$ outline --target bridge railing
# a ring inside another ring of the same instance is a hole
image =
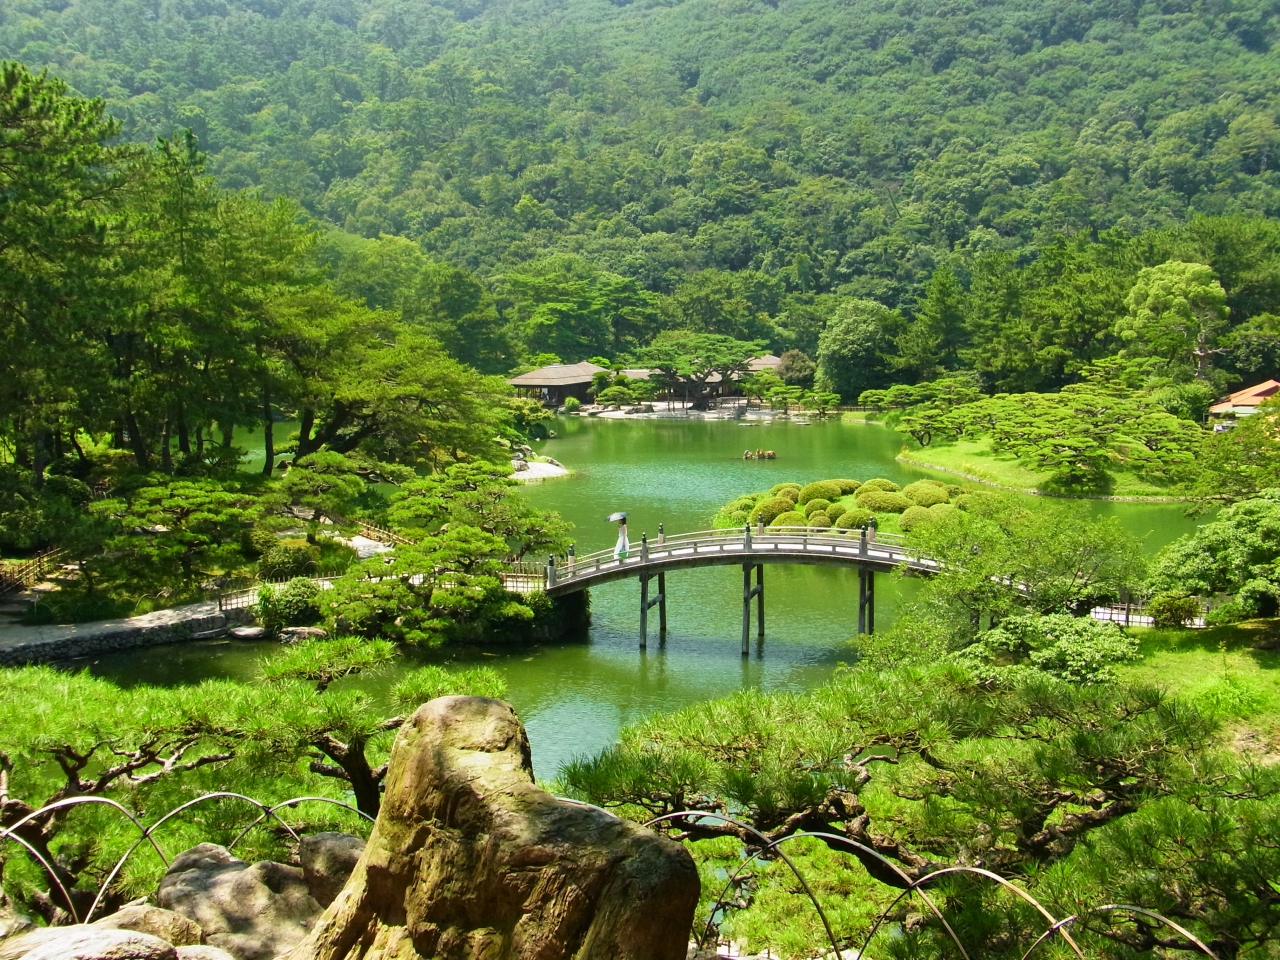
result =
[[[555,559],[554,582],[560,583],[592,575],[607,569],[622,569],[678,554],[688,556],[742,551],[750,547],[753,551],[762,545],[820,549],[862,543],[862,530],[856,529],[846,531],[831,529],[817,531],[807,527],[752,527],[749,532],[739,528],[726,528],[695,531],[631,540],[626,557],[615,556],[616,548],[609,548],[578,556],[571,555]],[[901,534],[870,533],[867,542],[869,550],[880,551],[887,547],[891,552],[905,555],[905,539]]]

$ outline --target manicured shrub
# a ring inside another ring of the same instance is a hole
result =
[[[756,498],[751,496],[745,496],[737,499],[728,505],[725,509],[730,512],[738,511],[749,512],[753,509],[757,502]]]
[[[795,482],[784,482],[775,485],[769,489],[768,493],[773,496],[781,495],[784,490],[790,489],[794,489],[798,495],[802,485]]]
[[[1209,612],[1206,617],[1206,623],[1211,626],[1217,626],[1235,623],[1248,618],[1250,614],[1236,601],[1232,600],[1222,604]]]
[[[824,499],[829,502],[839,498],[843,494],[837,481],[826,480],[813,482],[806,485],[799,491],[798,502],[802,505],[816,499]]]
[[[838,479],[832,481],[840,486],[842,496],[856,492],[862,485],[860,481],[849,479]]]
[[[818,511],[826,512],[827,508],[832,505],[829,500],[821,498],[816,498],[804,504],[803,512],[807,517]]]
[[[750,519],[748,512],[741,510],[736,510],[729,513],[729,519],[733,526],[744,526]]]
[[[911,532],[923,523],[927,523],[936,518],[928,508],[917,505],[909,506],[903,513],[899,521],[899,528],[904,532]]]
[[[859,507],[876,512],[901,513],[915,504],[901,493],[873,489],[868,490],[865,485],[857,494],[857,503]]]
[[[579,411],[581,406],[581,402],[577,397],[567,397],[563,405],[566,413],[575,413]]]
[[[897,492],[901,489],[899,485],[887,479],[881,478],[874,478],[863,483],[858,491],[860,493],[874,490],[890,492]]]
[[[257,525],[250,530],[247,536],[247,552],[255,553],[260,555],[268,553],[281,544],[275,532],[261,525]]]
[[[963,493],[963,489],[960,485],[954,484],[949,484],[945,486],[945,488],[948,494],[949,498],[954,498],[961,495]]]
[[[923,480],[907,485],[902,491],[903,495],[921,507],[927,508],[937,504],[946,503],[949,498],[944,486],[933,481]]]
[[[1200,614],[1201,610],[1200,601],[1196,598],[1174,593],[1160,593],[1151,598],[1144,607],[1146,615],[1151,616],[1156,627],[1184,627]]]
[[[273,636],[284,627],[310,625],[320,619],[319,600],[320,589],[315,582],[307,578],[295,578],[279,589],[264,585],[259,592],[258,603],[251,609],[261,625]]]
[[[956,507],[948,503],[936,504],[928,509],[935,518],[944,516],[955,511]]]
[[[808,518],[808,527],[811,529],[828,529],[832,527],[832,522],[829,516],[823,511],[814,511]]]
[[[858,507],[854,507],[841,514],[834,524],[838,529],[849,530],[859,529],[867,525],[873,515],[871,511]]]
[[[754,507],[749,516],[751,522],[762,522],[767,525],[771,524],[777,516],[794,509],[794,502],[786,497],[776,496],[764,499]]]
[[[832,519],[833,524],[850,508],[839,502],[835,502],[828,506],[824,511]]]
[[[314,572],[319,558],[319,550],[304,543],[280,542],[263,555],[258,564],[258,578],[265,580],[275,580],[308,575]]]
[[[803,527],[807,525],[807,519],[804,515],[798,511],[789,511],[779,515],[768,525],[775,528],[782,527]]]

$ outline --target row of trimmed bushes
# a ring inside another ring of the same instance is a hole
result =
[[[868,525],[877,514],[899,514],[898,525],[905,532],[954,508],[955,500],[962,496],[962,488],[933,480],[920,480],[903,487],[886,478],[874,478],[863,482],[850,479],[831,479],[802,484],[795,482],[780,483],[763,492],[745,495],[725,505],[716,515],[715,525],[722,528],[761,523],[769,527],[804,526],[813,529],[853,530]]]

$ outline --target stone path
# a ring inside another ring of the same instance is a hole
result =
[[[166,609],[135,617],[78,624],[29,626],[0,623],[0,665],[7,666],[47,662],[94,654],[187,640],[209,639],[225,635],[232,626],[248,620],[247,610],[220,611],[218,601],[205,602]]]

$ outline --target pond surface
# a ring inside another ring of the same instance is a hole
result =
[[[823,682],[836,663],[853,655],[847,641],[856,630],[857,572],[832,567],[766,567],[766,636],[747,659],[740,656],[742,571],[734,566],[668,573],[669,633],[660,644],[652,611],[648,652],[638,650],[638,584],[632,581],[607,584],[592,591],[592,625],[588,641],[520,649],[452,650],[431,657],[435,662],[491,664],[507,677],[508,697],[527,724],[537,776],[550,779],[564,762],[614,743],[620,727],[654,712],[672,710],[743,688],[803,689]],[[870,424],[656,420],[610,421],[571,417],[555,424],[560,436],[537,446],[575,471],[572,476],[528,485],[525,493],[539,507],[557,510],[574,523],[578,554],[611,546],[617,529],[603,518],[615,510],[627,510],[633,542],[644,531],[655,537],[661,522],[669,534],[708,528],[716,507],[738,494],[760,490],[786,480],[887,477],[901,483],[938,474],[896,462],[902,438],[890,429]],[[211,677],[253,679],[258,658],[275,649],[273,644],[215,641],[102,656],[91,665],[94,672],[124,683],[176,684]],[[1178,505],[1098,502],[1089,505],[1099,515],[1114,515],[1152,551],[1195,527]],[[886,626],[917,585],[884,575],[877,581],[877,626]],[[776,450],[777,461],[742,461],[744,448]],[[387,675],[355,681],[374,692],[385,690],[393,678]]]

